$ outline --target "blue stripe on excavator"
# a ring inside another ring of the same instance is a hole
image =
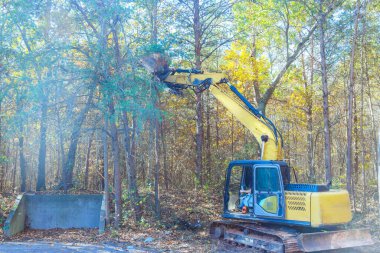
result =
[[[266,160],[234,160],[229,163],[229,167],[235,166],[238,165],[244,165],[261,164],[278,164],[280,166],[287,166],[287,163],[284,161]]]
[[[284,224],[292,226],[297,226],[310,227],[311,223],[310,222],[291,220],[286,220],[282,218],[275,219],[271,218],[260,218],[252,216],[248,216],[244,214],[226,212],[222,214],[222,217],[228,219],[233,219],[246,220],[254,222],[261,222],[277,224]]]
[[[279,133],[273,122],[266,117],[251,104],[237,89],[236,87],[230,84],[229,85],[230,89],[234,94],[240,98],[240,99],[248,108],[254,115],[260,118],[262,118],[269,123],[272,129],[276,139],[276,143],[278,141],[278,137],[277,133]],[[281,144],[283,147],[283,141],[281,136]]]
[[[230,88],[232,92],[234,92],[242,101],[251,111],[254,115],[258,117],[262,117],[262,114],[247,100],[233,85],[229,85]]]

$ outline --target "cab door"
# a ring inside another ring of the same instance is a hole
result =
[[[275,164],[262,164],[254,166],[254,214],[258,217],[284,218],[284,206],[285,202],[283,182],[282,181],[280,167]]]

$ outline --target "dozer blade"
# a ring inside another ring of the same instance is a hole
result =
[[[303,248],[304,252],[313,252],[318,251],[340,249],[347,248],[351,248],[371,245],[374,243],[371,236],[369,229],[356,229],[352,230],[346,230],[327,232],[305,233],[300,234],[298,239],[301,247]]]

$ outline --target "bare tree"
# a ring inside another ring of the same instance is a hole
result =
[[[264,93],[261,97],[256,95],[258,103],[258,110],[265,115],[265,113],[266,107],[268,103],[274,92],[280,83],[281,80],[293,62],[297,59],[299,55],[305,47],[306,46],[309,39],[311,37],[318,25],[314,24],[304,37],[301,40],[297,45],[297,46],[293,53],[291,54],[288,52],[285,64],[284,65],[273,81],[271,83],[269,87]],[[287,45],[288,49],[289,45]]]
[[[179,0],[178,8],[184,18],[179,19],[180,28],[184,30],[182,36],[179,36],[180,40],[184,41],[192,47],[193,51],[193,64],[195,68],[201,70],[203,62],[216,52],[219,48],[233,40],[234,34],[230,32],[227,32],[227,24],[223,27],[223,23],[231,18],[231,10],[235,1],[230,2],[228,1],[218,0],[206,1],[202,2],[198,0],[187,1]],[[196,151],[195,168],[196,186],[203,185],[203,180],[202,176],[203,172],[203,155],[204,137],[203,108],[203,97],[202,93],[195,93],[196,115],[195,114],[196,125],[196,132],[195,137]],[[193,33],[189,33],[190,29]]]
[[[378,195],[379,211],[379,219],[380,217],[380,162],[378,162],[377,167],[378,167],[377,171],[378,187]],[[380,161],[380,129],[378,132],[378,148],[377,146],[378,154],[378,161]]]
[[[324,1],[320,0],[319,3],[319,28],[320,36],[319,40],[320,44],[321,70],[322,79],[323,101],[323,107],[324,129],[324,139],[325,147],[324,151],[325,155],[324,154],[325,160],[325,180],[327,184],[331,184],[332,180],[331,163],[331,152],[330,131],[329,108],[329,95],[327,77],[326,51],[325,46],[325,35],[326,13],[323,9],[323,5]]]
[[[109,197],[109,184],[108,165],[108,149],[107,136],[108,126],[108,122],[106,118],[104,118],[104,128],[102,132],[103,153],[103,167],[104,187],[104,193],[105,199],[104,197],[105,205],[105,214],[106,224],[109,224]]]
[[[75,163],[76,153],[82,126],[92,105],[92,101],[94,93],[95,87],[91,86],[85,105],[77,116],[74,120],[72,129],[70,137],[70,143],[68,152],[66,156],[65,162],[62,173],[62,181],[60,184],[66,191],[73,186],[73,171]]]
[[[355,72],[355,56],[356,42],[358,34],[358,25],[360,8],[360,4],[359,0],[357,0],[356,5],[355,16],[354,31],[352,39],[351,50],[350,68],[349,73],[349,89],[348,102],[347,135],[347,158],[346,162],[347,166],[346,175],[346,179],[347,189],[350,194],[352,193],[352,141],[353,119],[353,103],[354,97],[355,75],[354,70]]]

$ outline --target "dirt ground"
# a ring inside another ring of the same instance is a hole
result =
[[[97,229],[74,229],[64,230],[60,229],[46,230],[27,230],[10,238],[5,238],[0,228],[0,242],[27,242],[74,243],[103,244],[120,247],[127,249],[128,247],[143,248],[153,252],[211,252],[211,244],[208,235],[208,226],[211,221],[220,219],[219,215],[221,203],[219,196],[212,196],[202,192],[194,194],[183,191],[165,192],[161,197],[161,220],[157,221],[152,210],[149,208],[151,199],[147,193],[144,199],[144,212],[142,221],[138,223],[134,223],[132,214],[126,213],[120,230],[109,229],[106,233],[99,235]],[[4,216],[7,215],[12,206],[16,196],[1,197]],[[41,194],[58,194],[55,192],[47,192]],[[128,210],[127,202],[123,210]]]
[[[192,192],[170,191],[162,194],[161,199],[161,220],[157,221],[152,210],[148,208],[152,203],[148,194],[144,200],[144,213],[142,221],[138,223],[134,223],[132,214],[126,213],[121,229],[117,231],[112,229],[108,230],[105,234],[99,235],[97,229],[88,229],[82,230],[76,229],[64,230],[60,229],[46,230],[27,230],[8,239],[4,238],[0,228],[0,242],[25,242],[38,244],[42,242],[54,244],[61,243],[101,245],[106,245],[110,247],[119,247],[127,251],[134,252],[130,249],[142,249],[142,252],[197,252],[201,253],[206,252],[249,252],[253,250],[245,247],[239,247],[223,242],[218,242],[211,240],[208,235],[208,227],[211,221],[220,219],[220,215],[222,203],[222,198],[218,195],[212,195],[205,192]],[[377,241],[380,231],[373,228],[378,226],[377,215],[365,215],[358,213],[355,216],[350,228],[368,226],[372,227],[372,234]],[[2,213],[6,216],[13,204],[15,196],[2,196],[1,201]],[[358,249],[350,252],[363,252],[368,253],[380,252],[380,247],[378,243],[377,246],[363,249]],[[127,204],[123,210],[128,210]]]
[[[147,252],[211,252],[211,244],[207,234],[203,232],[195,233],[191,231],[183,231],[179,232],[175,231],[154,231],[149,229],[143,232],[141,231],[126,231],[122,230],[118,233],[110,231],[102,235],[98,235],[98,231],[95,229],[81,230],[76,229],[68,230],[55,229],[46,231],[28,230],[23,232],[10,238],[9,241],[16,242],[38,242],[42,241],[47,242],[62,242],[94,244],[102,244],[111,246],[120,247],[127,250],[132,247],[138,249],[146,249]]]

